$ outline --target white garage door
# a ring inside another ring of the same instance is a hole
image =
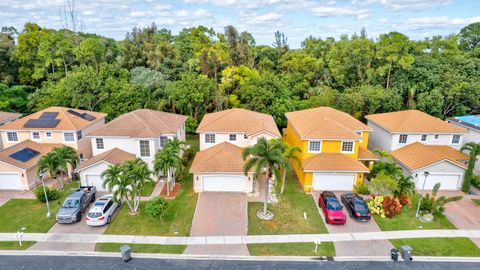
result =
[[[18,190],[21,189],[21,179],[20,174],[14,173],[0,173],[0,189],[14,190]]]
[[[96,187],[97,189],[97,191],[107,191],[103,186],[103,180],[101,176],[102,175],[86,175],[86,185],[92,185]]]
[[[435,184],[437,183],[441,183],[440,190],[458,190],[460,185],[460,175],[456,174],[437,174],[431,173],[427,178],[425,185],[425,189],[428,190],[432,190]],[[423,173],[418,181],[417,188],[421,189],[423,184],[424,178]]]
[[[316,190],[352,190],[355,182],[355,174],[341,173],[336,174],[318,173],[314,173],[313,180],[313,189]]]
[[[246,182],[246,177],[239,175],[210,175],[208,176],[203,176],[202,181],[203,179],[203,191],[222,192],[242,192],[245,190]]]

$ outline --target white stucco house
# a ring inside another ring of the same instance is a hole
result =
[[[472,142],[475,143],[480,143],[480,115],[467,115],[465,116],[454,117],[447,120],[450,123],[466,129],[469,132],[464,135],[464,143]],[[474,170],[478,176],[480,173],[480,160],[477,156],[477,161],[476,161]]]

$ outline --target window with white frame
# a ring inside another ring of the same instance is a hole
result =
[[[232,141],[236,141],[236,134],[230,134],[229,136],[229,140]]]
[[[140,156],[143,157],[150,157],[150,144],[148,140],[141,140],[143,141],[139,141],[140,149]]]
[[[51,139],[52,137],[52,133],[50,132],[45,132],[45,138],[47,139]]]
[[[71,142],[75,141],[74,134],[75,133],[67,132],[65,133],[64,134],[64,141],[67,142]]]
[[[405,144],[407,141],[408,135],[405,134],[401,134],[399,137],[399,143],[401,144]]]
[[[39,140],[40,138],[40,133],[38,132],[32,132],[32,140]]]
[[[309,152],[320,152],[321,150],[321,141],[309,141]]]
[[[215,143],[215,134],[205,134],[205,143]]]
[[[427,136],[428,135],[424,134],[422,135],[421,136],[421,141],[423,142],[427,141]]]
[[[354,142],[352,141],[343,141],[342,143],[342,147],[341,152],[346,153],[353,153],[354,151]]]
[[[245,140],[249,138],[248,137],[245,133],[244,135],[244,138]]]
[[[7,141],[12,142],[18,142],[18,136],[17,132],[7,132]]]
[[[452,140],[452,144],[459,144],[460,142],[460,135],[453,135]]]
[[[99,149],[104,149],[104,142],[103,138],[96,138],[96,148]]]
[[[81,140],[83,138],[83,134],[81,130],[80,130],[78,131],[77,132],[77,140]]]
[[[435,135],[434,136],[434,140],[438,140],[439,139],[439,135],[437,134]]]
[[[160,147],[162,148],[166,145],[168,141],[168,137],[166,136],[160,136]]]

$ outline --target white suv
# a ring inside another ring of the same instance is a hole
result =
[[[92,226],[101,226],[110,223],[115,212],[121,204],[121,200],[118,203],[113,200],[113,195],[109,194],[104,196],[97,200],[94,204],[90,209],[86,217],[86,221],[87,225]]]

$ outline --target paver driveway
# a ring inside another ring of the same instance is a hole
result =
[[[334,243],[336,254],[338,256],[387,256],[393,247],[389,240],[370,240],[368,241],[343,241]],[[340,233],[363,232],[377,232],[381,231],[380,229],[373,219],[367,222],[361,222],[351,219],[348,214],[348,210],[344,209],[347,215],[347,222],[343,225],[335,225],[325,224],[329,233]],[[312,195],[314,198],[316,203],[318,204],[319,192],[313,192]],[[335,192],[336,197],[340,200],[340,195],[344,192]],[[320,214],[325,222],[325,217],[320,209]]]
[[[191,236],[238,236],[247,235],[248,220],[247,213],[247,196],[243,193],[230,193],[202,192],[198,197],[197,203],[191,230]],[[249,255],[247,245],[190,245],[185,249],[185,254],[210,255]]]
[[[454,202],[448,203],[445,206],[445,214],[448,219],[453,225],[459,229],[480,229],[480,206],[478,206],[471,200],[475,196],[465,196],[462,200]],[[480,248],[480,238],[472,238],[471,240]],[[478,195],[474,198],[480,198]],[[452,195],[451,193],[447,195]]]
[[[28,191],[6,190],[1,190],[0,193],[0,207],[10,199],[15,198],[32,199],[36,198],[35,197],[33,193],[34,192]]]

